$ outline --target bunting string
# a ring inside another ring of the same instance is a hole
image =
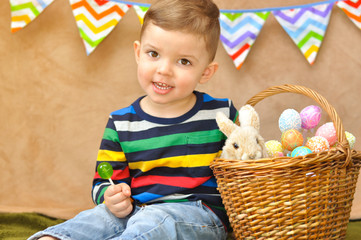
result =
[[[341,9],[350,20],[361,30],[361,0],[328,0],[314,3],[294,6],[256,9],[220,9],[220,19],[221,33],[220,40],[225,50],[232,60],[237,69],[241,68],[269,15],[272,14],[302,53],[311,66],[315,61],[317,55],[327,30],[330,18],[334,5]],[[69,0],[76,24],[79,30],[80,36],[83,41],[87,55],[91,54],[96,48],[110,33],[124,16],[130,8],[133,8],[137,15],[141,25],[143,22],[144,16],[151,4],[117,0]],[[26,26],[40,15],[54,0],[9,0],[11,12],[11,32],[15,33]]]

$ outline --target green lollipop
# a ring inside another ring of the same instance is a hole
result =
[[[107,162],[103,162],[99,164],[97,168],[97,171],[101,178],[106,179],[108,179],[111,184],[114,185],[114,184],[111,178],[113,174],[113,169],[111,165]]]

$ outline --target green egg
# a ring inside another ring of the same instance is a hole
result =
[[[97,168],[97,171],[101,178],[106,179],[110,179],[112,177],[113,173],[113,169],[111,165],[107,162],[103,162],[99,164]]]

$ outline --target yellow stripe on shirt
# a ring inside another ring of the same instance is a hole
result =
[[[154,160],[148,161],[134,162],[130,162],[129,164],[129,168],[133,170],[141,170],[142,172],[146,172],[154,168],[155,167],[167,167],[171,168],[188,167],[200,167],[209,166],[210,162],[219,154],[217,153],[213,153],[211,154],[202,154],[196,155],[180,156],[165,158]]]
[[[124,152],[111,151],[107,150],[99,150],[97,160],[100,161],[119,161],[123,162],[127,160],[126,159],[124,153]]]

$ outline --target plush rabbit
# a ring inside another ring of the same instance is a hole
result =
[[[216,119],[217,123],[220,129],[227,137],[221,156],[221,158],[228,159],[237,159],[241,160],[256,159],[268,157],[267,149],[266,149],[263,137],[259,134],[260,126],[260,122],[259,117],[257,113],[253,107],[249,105],[245,105],[240,109],[239,113],[239,117],[240,127],[234,123],[221,112],[217,112]]]

